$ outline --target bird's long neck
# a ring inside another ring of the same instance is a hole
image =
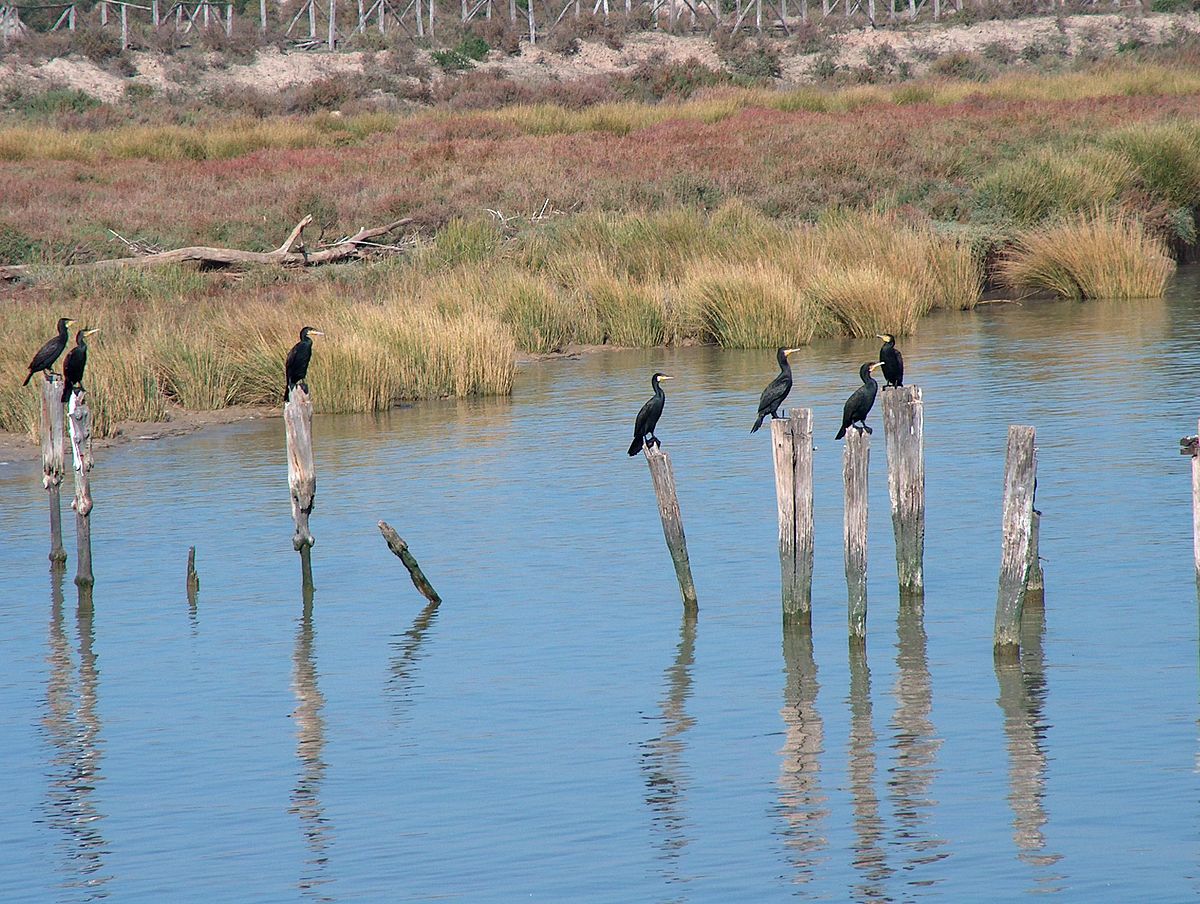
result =
[[[65,342],[69,336],[68,327],[66,323],[61,323],[59,327],[58,334],[60,340]]]
[[[659,378],[655,377],[652,382],[654,393],[658,398],[665,398],[665,393],[660,383]]]

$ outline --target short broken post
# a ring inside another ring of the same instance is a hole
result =
[[[194,608],[196,605],[198,592],[200,584],[198,575],[195,568],[195,557],[196,549],[194,545],[189,548],[187,565],[186,584],[187,598],[190,606]]]
[[[65,564],[67,557],[62,541],[60,488],[64,475],[64,411],[61,399],[63,388],[63,378],[56,374],[42,380],[40,391],[40,434],[43,469],[43,485],[48,493],[50,513],[50,533],[51,549],[49,555],[50,561],[56,565]]]
[[[309,518],[314,506],[316,486],[316,480],[312,449],[312,402],[303,384],[291,387],[288,400],[284,408],[284,419],[287,451],[288,471],[292,513],[295,524],[293,547],[298,551],[312,547],[315,541],[309,530]]]
[[[925,470],[923,452],[923,400],[921,387],[901,386],[882,390],[885,438],[887,449],[889,494],[896,549],[897,571],[901,604],[923,605],[923,562],[925,519]]]
[[[74,583],[81,588],[91,588],[94,583],[90,538],[90,513],[93,507],[93,502],[90,492],[90,473],[93,463],[91,440],[92,422],[86,391],[77,391],[71,395],[68,406],[68,418],[72,452],[75,494],[71,505],[76,514],[77,550],[77,572]]]
[[[813,569],[813,484],[812,479],[813,451],[812,432],[813,418],[811,409],[791,409],[789,417],[771,420],[771,427],[779,525],[779,551],[781,568],[783,613],[785,619],[811,619],[811,589]]]
[[[1019,651],[1021,620],[1031,567],[1030,556],[1033,530],[1036,472],[1035,429],[1031,426],[1009,425],[1002,516],[1002,557],[995,617],[994,648],[997,654],[1015,655]]]
[[[844,507],[844,557],[848,594],[848,617],[849,637],[852,642],[864,642],[866,633],[867,597],[867,544],[870,435],[864,431],[852,427],[846,433],[843,453]]]
[[[665,537],[674,565],[685,608],[691,609],[699,607],[692,577],[673,473],[668,454],[659,445],[645,446],[644,454],[649,466]]]
[[[426,599],[435,604],[440,603],[441,599],[423,573],[415,558],[409,550],[407,544],[390,525],[380,519],[378,526],[390,550],[402,561],[409,573],[415,587]]]

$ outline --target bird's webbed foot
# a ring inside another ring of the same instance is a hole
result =
[[[861,426],[861,429],[869,435],[873,433],[873,429],[864,422]]]
[[[647,445],[657,447],[661,447],[661,441],[653,434],[651,434]]]

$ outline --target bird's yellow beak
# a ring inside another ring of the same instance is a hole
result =
[[[85,332],[85,336],[94,334],[100,331],[100,328],[94,328],[83,331]]]
[[[310,336],[323,336],[325,335],[323,331],[315,330],[310,330],[308,334]]]
[[[785,356],[789,356],[792,354],[802,350],[801,346],[796,348],[784,349]]]
[[[883,362],[877,362],[870,365],[870,370],[872,371],[883,366]]]
[[[659,380],[667,380],[674,379],[674,377],[669,375],[663,375],[659,376]]]
[[[876,334],[877,338],[879,338],[885,341],[893,338],[887,334]]]

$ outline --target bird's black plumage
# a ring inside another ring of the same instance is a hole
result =
[[[884,343],[880,350],[879,356],[881,365],[882,374],[885,380],[885,387],[898,387],[903,385],[903,377],[904,367],[903,358],[899,350],[895,346],[895,337],[890,334],[878,334],[878,338],[884,339]]]
[[[64,317],[58,321],[57,334],[46,342],[33,357],[29,365],[29,372],[22,385],[27,385],[35,372],[39,371],[50,371],[55,363],[66,347],[68,340],[68,327],[73,321],[69,318]]]
[[[285,367],[286,383],[284,397],[284,403],[289,400],[291,388],[305,381],[312,354],[312,342],[310,334],[323,336],[322,332],[311,326],[304,326],[300,333],[300,339],[290,350],[286,358]]]
[[[642,450],[647,441],[652,445],[661,445],[655,433],[655,429],[663,411],[665,400],[665,394],[660,384],[661,379],[672,379],[672,377],[657,371],[652,377],[652,383],[654,395],[642,405],[635,419],[634,436],[628,451],[629,456],[635,456]]]
[[[868,362],[861,365],[859,373],[863,384],[855,390],[847,400],[844,406],[842,425],[834,439],[840,439],[844,437],[848,428],[856,423],[861,424],[863,429],[868,433],[872,432],[871,428],[865,424],[865,420],[873,406],[878,389],[878,383],[872,376],[871,371],[875,368],[880,366],[879,362],[873,363]]]
[[[76,337],[76,345],[68,352],[64,361],[63,370],[65,384],[61,399],[64,404],[68,402],[72,392],[78,392],[84,389],[82,382],[85,367],[87,362],[88,348],[86,340],[87,335],[97,330],[77,330]]]
[[[765,418],[769,415],[774,419],[781,416],[779,412],[780,407],[792,388],[793,381],[791,368],[787,355],[799,350],[780,347],[777,351],[777,360],[780,368],[780,372],[763,391],[760,397],[757,413],[757,419],[749,432],[753,433],[759,430]]]

